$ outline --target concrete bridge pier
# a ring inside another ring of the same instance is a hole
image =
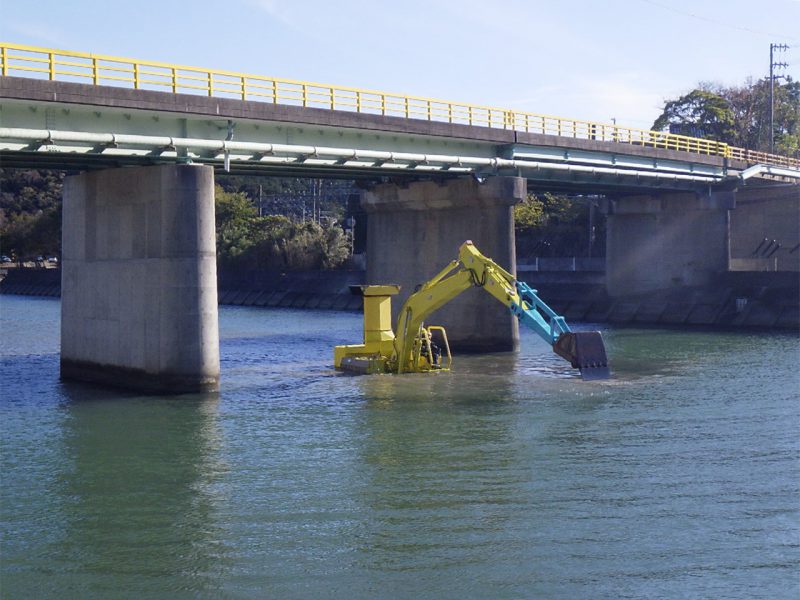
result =
[[[178,393],[217,390],[220,376],[217,307],[213,168],[186,164],[100,170],[67,178],[64,186],[62,264],[61,378],[89,381],[159,393]]]
[[[361,203],[368,215],[367,234],[367,283],[372,284],[396,283],[402,285],[400,294],[393,302],[394,323],[401,306],[417,285],[427,281],[457,257],[459,246],[466,240],[471,239],[480,251],[514,274],[516,268],[514,238],[513,206],[525,197],[527,186],[523,177],[489,177],[482,184],[471,177],[449,180],[442,183],[428,181],[411,183],[407,185],[382,184],[364,193]],[[481,290],[471,289],[432,315],[428,323],[445,325],[452,348],[464,352],[516,351],[519,346],[518,324],[506,308]]]
[[[735,191],[697,194],[691,192],[621,197],[607,203],[606,285],[610,296],[625,296],[684,286],[698,286],[710,283],[714,275],[727,270],[729,251],[729,211],[735,207]]]

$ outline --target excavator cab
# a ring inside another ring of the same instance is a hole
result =
[[[419,334],[414,343],[414,361],[418,371],[431,371],[436,370],[449,371],[452,364],[452,357],[446,332],[443,326],[426,326],[424,324],[420,327]]]

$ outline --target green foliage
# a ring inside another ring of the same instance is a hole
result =
[[[349,257],[349,245],[343,230],[337,226],[325,226],[312,221],[296,223],[282,216],[262,217],[263,228],[261,230],[262,237],[255,246],[252,258],[256,267],[299,270],[318,269],[331,269],[339,266]]]
[[[0,169],[0,253],[23,259],[39,256],[60,255],[61,227],[61,198],[64,173],[60,171]]]
[[[529,194],[525,200],[514,207],[515,230],[518,234],[543,229],[549,226],[555,226],[569,224],[576,224],[587,221],[585,205],[575,201],[574,199],[564,195],[547,192],[540,194]]]
[[[547,192],[540,194],[529,194],[525,200],[514,207],[516,246],[518,256],[523,260],[537,256],[541,257],[564,256],[582,256],[587,253],[590,245],[589,218],[589,205],[595,200],[569,197],[564,195]],[[593,239],[602,239],[604,228],[604,222],[600,214],[595,214],[596,219]],[[605,249],[598,243],[593,249],[593,256],[601,255]]]
[[[353,182],[349,180],[327,180],[317,179],[219,175],[218,182],[225,192],[244,192],[254,205],[260,207],[261,214],[281,214],[296,220],[311,218],[315,210],[324,215],[339,219],[343,217],[347,197],[355,191]]]
[[[244,193],[237,193],[225,192],[219,185],[215,187],[217,248],[218,256],[224,261],[232,261],[243,255],[256,243],[258,212]]]
[[[60,205],[62,193],[62,185],[65,172],[59,171],[8,169],[0,169],[0,208],[8,220],[22,214],[33,214]]]
[[[666,103],[663,112],[653,124],[653,130],[662,130],[668,127],[675,132],[710,139],[753,150],[768,152],[770,148],[770,88],[768,78],[756,81],[748,80],[744,85],[728,87],[716,84],[704,83],[688,94]],[[783,82],[774,82],[774,149],[776,153],[795,157],[800,150],[800,83],[788,78]]]
[[[791,156],[800,156],[800,81],[794,81],[787,77],[786,83],[776,87],[775,126],[775,152]]]
[[[15,258],[22,260],[40,255],[45,256],[60,255],[61,227],[61,206],[55,206],[34,214],[19,214],[0,229],[0,251]]]
[[[545,218],[543,201],[533,194],[528,194],[526,198],[520,203],[514,206],[514,217],[515,231],[517,235],[523,234],[535,230],[543,225]]]
[[[734,115],[729,102],[719,94],[704,89],[696,89],[677,99],[666,103],[663,112],[654,123],[653,130],[662,130],[670,126],[671,131],[679,134],[705,138],[730,144],[735,132]]]
[[[237,192],[225,192],[219,185],[216,190],[217,226],[217,250],[221,267],[234,267],[254,269],[284,269],[299,270],[336,268],[346,261],[350,253],[349,243],[342,229],[334,223],[324,225],[314,221],[296,222],[283,215],[272,215],[261,217],[245,193]]]

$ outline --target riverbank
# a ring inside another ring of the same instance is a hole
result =
[[[800,330],[800,279],[796,272],[731,272],[719,274],[712,286],[698,288],[681,288],[625,298],[611,298],[606,294],[603,273],[599,271],[533,271],[521,266],[518,276],[537,289],[544,300],[571,323],[583,321],[602,323],[677,326],[702,326],[726,328]],[[364,271],[314,271],[300,272],[245,271],[219,274],[219,304],[228,305],[326,310],[361,311],[361,298],[349,293],[349,286],[364,284]],[[0,283],[0,294],[60,297],[60,269],[13,269]]]

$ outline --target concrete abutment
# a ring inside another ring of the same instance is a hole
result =
[[[624,197],[607,202],[606,282],[608,294],[613,297],[627,296],[679,287],[709,285],[717,274],[727,271],[729,251],[729,212],[734,206],[734,192],[721,192],[708,195],[689,193],[677,193]]]
[[[213,168],[194,165],[167,165],[95,171],[67,178],[64,188],[62,263],[61,377],[162,393],[177,393],[218,390],[220,373],[217,304]]]
[[[393,300],[394,321],[403,303],[416,287],[431,278],[457,257],[460,245],[466,240],[472,240],[480,251],[511,272],[516,271],[513,206],[524,198],[526,193],[526,180],[518,177],[490,177],[481,183],[471,176],[442,182],[424,181],[406,185],[382,184],[364,193],[361,204],[368,214],[367,255],[367,284],[401,284],[400,295]],[[506,307],[479,289],[471,289],[432,315],[428,323],[445,325],[452,348],[464,352],[514,351],[519,347],[518,324]]]

